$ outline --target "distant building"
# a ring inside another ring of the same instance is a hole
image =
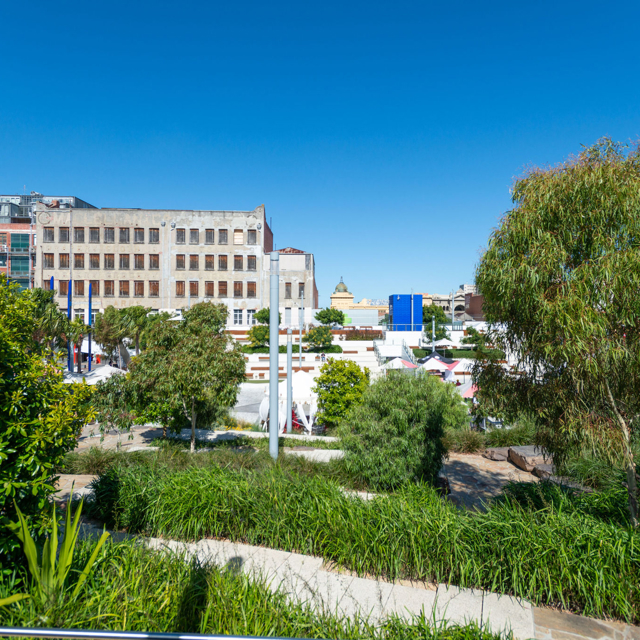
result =
[[[18,283],[23,288],[32,288],[34,284],[34,276],[36,265],[36,249],[37,241],[35,211],[36,206],[39,202],[52,209],[73,207],[82,208],[96,208],[75,196],[45,196],[33,190],[29,195],[0,195],[0,273],[4,273],[10,280]]]
[[[376,310],[379,318],[384,316],[389,311],[389,307],[385,300],[373,300],[364,298],[358,303],[354,303],[354,295],[348,289],[341,278],[333,293],[330,297],[330,308],[346,311],[367,311],[366,318],[371,317],[370,311]]]
[[[465,297],[465,313],[476,321],[484,321],[485,319],[483,308],[484,297],[480,294],[468,293]]]
[[[422,294],[394,294],[389,297],[389,321],[388,326],[391,331],[422,331],[423,325],[423,315],[422,311],[423,305]]]

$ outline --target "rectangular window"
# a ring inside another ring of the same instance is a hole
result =
[[[100,229],[98,228],[90,228],[89,233],[89,242],[92,243],[99,243],[100,241]]]
[[[198,281],[190,281],[189,284],[189,288],[190,296],[193,297],[198,297],[198,285],[199,285]]]
[[[256,296],[256,283],[254,282],[248,282],[247,285],[247,297],[250,298],[255,298]]]
[[[142,281],[135,281],[134,284],[134,297],[144,297],[144,282]]]
[[[100,297],[100,281],[96,280],[92,280],[91,282],[90,280],[91,291],[91,295],[95,297]]]
[[[130,267],[130,258],[129,254],[119,254],[119,269],[124,270],[128,270]]]
[[[214,255],[205,255],[205,270],[214,270],[214,263],[215,259]]]
[[[69,241],[69,228],[67,227],[60,227],[59,230],[59,240],[57,240],[61,243],[68,243]]]
[[[253,309],[249,309],[251,310],[247,310],[247,324],[251,326],[255,325],[257,324],[255,319],[254,316],[257,310]]]
[[[206,229],[205,232],[205,244],[214,244],[214,242],[215,234],[213,229]]]
[[[90,269],[99,269],[100,267],[100,254],[91,254],[89,255],[90,259],[89,265]]]
[[[59,268],[62,269],[68,269],[69,267],[69,254],[67,253],[63,253],[59,254]]]
[[[298,286],[298,296],[299,298],[303,298],[304,296],[304,283],[299,283]]]
[[[115,295],[114,288],[114,281],[112,280],[105,280],[104,283],[104,296],[107,297],[112,297]]]
[[[218,284],[218,296],[221,297],[227,297],[228,291],[227,286],[227,282],[225,281],[220,281]]]
[[[224,230],[219,230],[218,233],[218,244],[228,244],[228,232],[225,228]]]
[[[54,267],[54,254],[52,253],[46,253],[42,255],[44,259],[43,262],[43,267],[46,269],[53,269]]]
[[[256,271],[257,267],[257,263],[256,256],[248,256],[247,259],[247,270],[252,271]]]
[[[43,230],[43,241],[46,242],[54,242],[54,228],[52,227],[45,227]],[[5,238],[4,242],[0,242],[0,244],[6,244],[6,235]]]
[[[7,244],[7,233],[0,233],[0,245],[2,245],[6,246]],[[53,228],[49,228],[52,230],[53,230]]]
[[[129,281],[119,281],[119,296],[122,297],[129,297],[130,293],[130,285]]]
[[[130,229],[128,228],[120,228],[119,231],[119,243],[126,244],[130,243]]]
[[[289,282],[285,283],[285,299],[291,299],[291,288],[292,290],[291,284],[292,283]]]
[[[154,270],[158,270],[159,268],[159,254],[150,254],[149,257],[149,269]]]
[[[84,243],[85,239],[85,229],[82,227],[74,227],[74,242],[77,243]]]
[[[233,240],[233,244],[236,245],[240,245],[244,244],[244,235],[242,230],[240,230],[236,229],[235,231],[234,229]]]
[[[113,254],[104,254],[104,269],[106,269],[111,270],[115,268],[115,255]]]
[[[104,243],[114,243],[115,241],[115,230],[116,229],[108,227],[104,229]]]
[[[61,296],[67,296],[68,294],[68,284],[69,284],[68,280],[60,280],[58,283],[58,288],[60,297]]]
[[[191,254],[193,255],[190,255],[190,270],[199,270],[199,255],[195,254]]]
[[[43,290],[48,291],[52,290],[51,289],[51,280],[49,279],[45,279],[43,282]]]
[[[185,282],[183,281],[176,281],[176,296],[179,297],[184,297],[185,295]]]
[[[181,254],[176,256],[176,269],[180,270],[184,270],[185,268],[185,254]]]
[[[159,281],[149,281],[149,297],[159,297]]]
[[[199,230],[197,229],[190,229],[190,244],[199,244]]]
[[[241,309],[234,309],[233,318],[233,324],[236,325],[242,325],[243,315],[243,310]]]
[[[155,244],[159,243],[159,229],[157,228],[150,228],[149,231],[149,243]]]
[[[252,245],[258,244],[257,243],[257,231],[255,230],[248,230],[248,237],[247,244]]]
[[[206,282],[205,283],[205,297],[214,297],[214,282],[208,281]]]
[[[234,256],[234,270],[243,270],[243,256]]]
[[[243,296],[243,283],[240,281],[235,281],[234,284],[234,298],[242,298]]]
[[[185,238],[186,230],[184,229],[176,229],[176,243],[179,244],[185,244]]]
[[[135,228],[134,231],[134,243],[144,243],[144,229],[142,228]]]
[[[84,296],[84,281],[82,280],[74,280],[74,296],[78,297],[83,296]]]
[[[222,271],[227,270],[227,256],[225,255],[219,255],[218,260],[218,270]]]
[[[144,269],[144,255],[142,254],[134,254],[134,269],[140,270]]]

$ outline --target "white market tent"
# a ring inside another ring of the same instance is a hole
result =
[[[399,357],[397,357],[387,362],[381,366],[381,369],[388,370],[392,370],[413,369],[418,367],[410,362]]]
[[[292,375],[292,407],[300,421],[308,432],[311,433],[317,409],[317,394],[312,389],[316,382],[311,375],[303,371],[298,371]],[[278,420],[279,432],[282,433],[286,427],[287,417],[286,407],[287,403],[287,379],[278,383]],[[267,421],[269,414],[270,403],[269,398],[269,385],[266,386],[265,396],[260,405],[259,412],[260,422],[263,429],[267,430]]]
[[[443,338],[443,339],[436,341],[435,344],[436,347],[453,347],[457,346],[456,343],[455,343],[450,340],[446,338]]]
[[[431,371],[444,372],[449,370],[448,366],[442,362],[435,358],[431,358],[426,362],[419,365],[420,368],[426,371]]]

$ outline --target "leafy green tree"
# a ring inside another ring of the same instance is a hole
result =
[[[259,324],[251,327],[248,333],[248,337],[250,345],[253,348],[266,347],[269,343],[269,333],[270,329],[268,325]]]
[[[258,323],[265,325],[270,325],[270,308],[268,307],[262,309],[258,311],[254,314],[254,320]],[[282,321],[281,315],[279,312],[279,325]]]
[[[96,342],[101,345],[104,350],[107,354],[111,355],[119,351],[120,344],[126,333],[126,329],[123,327],[121,314],[118,309],[110,305],[105,309],[104,313],[96,315],[96,319],[93,331],[93,336]]]
[[[325,326],[320,326],[318,327],[312,327],[303,338],[303,341],[309,343],[310,347],[316,349],[325,349],[331,346],[333,339],[333,335],[329,327]]]
[[[428,306],[423,306],[423,318],[424,332],[429,340],[432,336],[432,317],[435,316],[435,339],[438,340],[446,339],[448,336],[444,325],[449,321],[444,311],[441,307],[432,304]]]
[[[8,283],[6,277],[0,273],[0,373],[0,490],[0,525],[16,518],[14,504],[30,519],[36,535],[45,529],[46,523],[42,516],[49,497],[55,490],[54,483],[56,472],[66,454],[75,447],[82,426],[92,418],[92,412],[88,402],[92,390],[85,384],[64,385],[62,374],[44,358],[47,348],[35,339],[39,323],[35,301],[28,291],[22,293],[18,285]],[[4,570],[15,559],[18,542],[5,527],[0,526],[0,562]]]
[[[188,420],[191,427],[191,452],[195,451],[195,430],[199,419],[204,420],[235,404],[239,385],[245,379],[245,362],[240,346],[225,333],[227,310],[225,306],[208,303],[200,303],[183,313],[183,320],[179,322],[167,321],[156,322],[148,338],[148,348],[132,361],[130,377],[140,400],[148,404],[157,404],[167,416],[177,411],[184,420]]]
[[[483,293],[485,318],[497,328],[490,335],[491,343],[515,359],[517,374],[504,370],[497,362],[486,359],[477,363],[473,374],[482,398],[509,419],[524,411],[536,416],[537,442],[553,454],[555,464],[560,466],[570,453],[583,447],[626,469],[629,515],[634,527],[638,524],[637,472],[631,443],[639,431],[640,404],[640,152],[604,138],[569,161],[554,168],[532,170],[515,182],[513,193],[514,208],[506,214],[499,228],[494,231],[477,270],[476,281]]]
[[[71,345],[77,349],[77,373],[81,373],[82,359],[82,354],[81,350],[84,337],[88,335],[90,329],[79,316],[77,317],[68,324],[66,330],[68,339]]]
[[[486,346],[486,335],[480,333],[473,327],[469,327],[466,331],[466,336],[461,340],[462,344],[468,344],[475,345],[476,351],[480,353],[484,351]]]
[[[379,490],[388,490],[411,482],[424,481],[435,484],[446,453],[442,440],[445,430],[458,429],[467,421],[467,408],[454,387],[433,376],[425,375],[409,376],[400,372],[391,372],[388,376],[375,382],[366,389],[361,402],[354,405],[340,425],[338,431],[345,454],[344,463],[346,469],[351,476],[358,479],[366,486]]]
[[[344,312],[338,309],[333,309],[328,307],[321,310],[315,315],[315,319],[323,325],[332,325],[336,324],[340,325],[344,325],[346,321]]]
[[[123,336],[132,339],[135,344],[135,351],[136,357],[140,352],[140,339],[149,324],[148,318],[151,309],[140,305],[136,305],[121,310],[119,315],[123,334]]]
[[[351,407],[360,402],[363,394],[369,384],[370,374],[367,368],[363,370],[354,362],[350,360],[337,360],[330,357],[327,362],[322,365],[314,390],[318,395],[318,408],[317,419],[319,423],[329,426],[336,426],[344,418]]]
[[[116,373],[103,381],[100,381],[95,387],[92,400],[94,410],[102,433],[106,433],[111,430],[117,430],[119,435],[130,430],[136,418],[133,408],[134,402],[132,384],[125,373]]]

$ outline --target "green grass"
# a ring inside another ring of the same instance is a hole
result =
[[[0,609],[0,624],[4,626],[127,630],[141,632],[172,632],[244,636],[249,635],[309,638],[340,638],[346,640],[496,640],[500,637],[481,630],[475,625],[459,626],[433,626],[422,617],[406,622],[394,617],[381,626],[375,627],[364,620],[316,613],[308,607],[287,602],[282,594],[272,594],[263,583],[213,567],[204,567],[177,556],[153,552],[129,543],[106,544],[80,594],[73,599],[67,591],[49,605],[32,598]],[[18,577],[14,575],[0,584],[0,598],[23,590]],[[85,542],[79,547],[72,574],[78,571],[93,549],[93,543]]]
[[[462,512],[442,500],[431,487],[412,485],[367,502],[343,494],[340,481],[318,475],[318,467],[284,455],[280,466],[271,465],[265,453],[258,467],[259,454],[244,455],[227,451],[229,465],[224,466],[194,463],[200,455],[190,456],[191,463],[180,471],[153,459],[146,465],[115,466],[96,483],[94,513],[128,531],[188,540],[210,537],[229,539],[321,556],[358,573],[456,584],[513,594],[539,604],[557,605],[597,617],[608,616],[633,622],[640,620],[640,534],[626,526],[626,511],[610,508],[621,496],[608,497],[609,506],[598,503],[602,496],[577,498],[569,493],[563,502],[543,496],[538,502],[510,495],[483,513]]]

